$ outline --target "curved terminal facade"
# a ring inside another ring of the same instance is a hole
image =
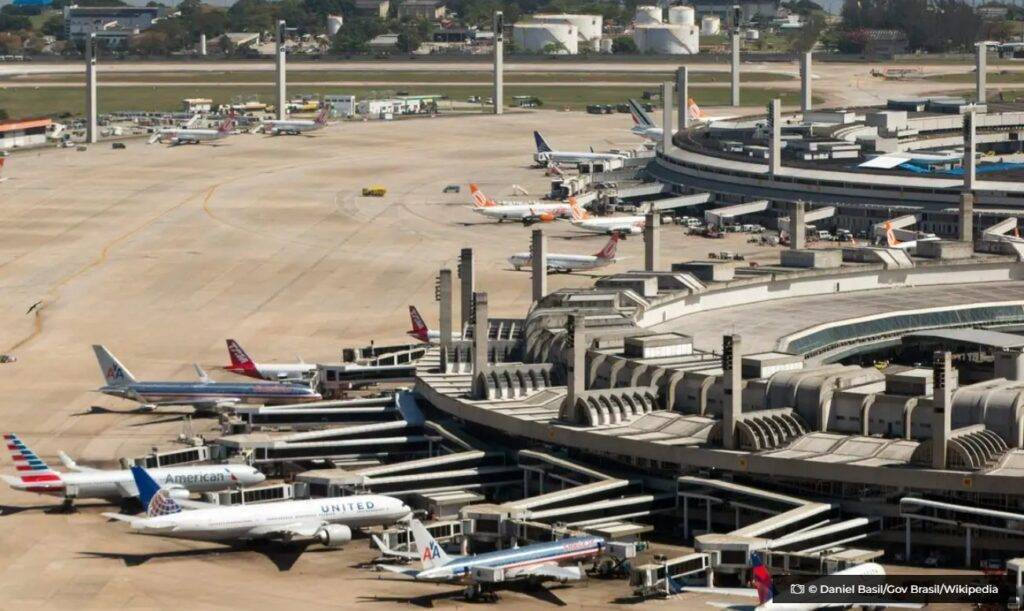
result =
[[[779,227],[801,227],[805,203],[832,205],[867,229],[899,214],[935,224],[936,233],[913,249],[863,245],[808,249],[794,239],[777,264],[749,266],[732,261],[680,261],[662,266],[650,255],[645,269],[599,278],[592,288],[555,291],[542,297],[522,319],[515,339],[491,336],[447,345],[441,366],[416,374],[420,397],[484,435],[567,454],[586,463],[630,472],[676,501],[670,511],[699,551],[719,553],[717,570],[743,569],[747,555],[726,556],[755,549],[819,554],[860,540],[908,562],[920,561],[918,546],[943,550],[949,565],[977,566],[982,557],[1011,557],[1024,541],[1024,295],[1024,256],[1006,221],[1024,201],[1015,177],[1016,129],[1024,129],[1024,115],[1010,110],[991,114],[978,135],[1007,159],[970,189],[976,207],[961,215],[965,191],[955,150],[964,119],[961,106],[955,114],[878,110],[894,133],[893,151],[857,152],[856,161],[783,159],[782,172],[760,159],[764,127],[754,120],[694,128],[676,135],[669,151],[659,150],[648,171],[678,193],[711,192],[716,205],[765,199],[792,214]],[[870,127],[883,120],[870,111],[821,128],[827,116],[806,126],[792,117],[781,131],[790,151],[818,151],[819,132],[861,147],[890,133]],[[824,511],[834,521],[802,545],[791,540],[810,517]],[[864,161],[898,154],[905,160],[885,171],[858,167]],[[780,502],[766,521],[754,500],[772,497]],[[657,224],[644,237],[648,253],[657,252]],[[840,153],[844,146],[835,141],[821,150]],[[988,213],[1001,232],[981,223]]]

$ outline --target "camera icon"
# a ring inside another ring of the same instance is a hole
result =
[[[805,594],[805,584],[795,583],[790,585],[790,590],[791,594],[797,595],[801,595]]]

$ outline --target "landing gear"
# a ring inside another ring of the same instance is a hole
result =
[[[498,601],[498,597],[497,593],[491,590],[484,589],[480,584],[473,584],[466,587],[463,594],[464,598],[470,602],[482,602],[493,603]]]
[[[77,513],[77,509],[74,505],[74,497],[65,497],[61,505],[46,511],[47,513],[64,514],[70,514]]]

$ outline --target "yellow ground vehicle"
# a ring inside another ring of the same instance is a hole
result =
[[[362,188],[362,196],[367,197],[381,197],[385,196],[387,191],[385,187],[377,185]]]

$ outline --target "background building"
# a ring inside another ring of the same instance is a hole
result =
[[[90,33],[95,33],[98,39],[111,47],[123,46],[129,38],[150,27],[161,17],[162,9],[155,7],[84,7],[70,6],[64,8],[65,34],[68,40],[76,42],[83,41]]]

